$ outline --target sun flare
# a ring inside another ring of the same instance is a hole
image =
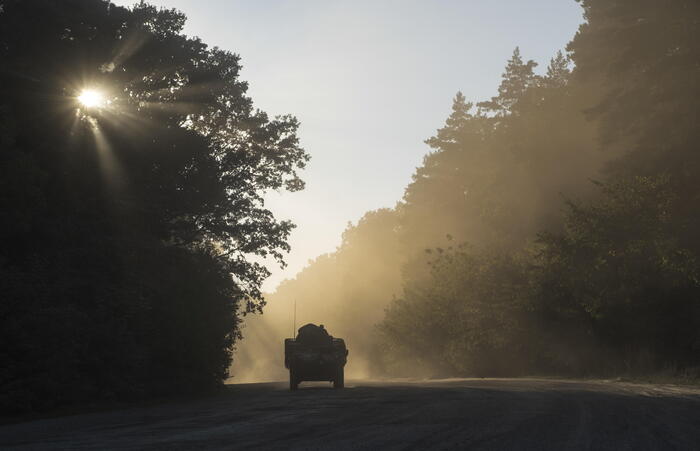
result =
[[[84,89],[77,98],[82,105],[87,108],[99,108],[105,104],[105,100],[104,96],[100,91],[92,89]]]

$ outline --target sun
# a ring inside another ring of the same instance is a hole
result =
[[[104,96],[100,91],[93,89],[83,89],[77,99],[82,105],[87,108],[97,108],[101,107],[105,104],[105,100]]]

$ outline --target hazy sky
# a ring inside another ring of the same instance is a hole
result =
[[[310,259],[335,249],[349,220],[355,222],[368,210],[395,205],[428,148],[422,141],[432,135],[449,114],[453,95],[460,89],[468,99],[482,100],[495,95],[503,68],[517,45],[525,58],[537,60],[543,70],[551,57],[571,39],[582,19],[581,7],[573,0],[347,1],[317,0],[152,0],[148,2],[184,11],[189,19],[184,32],[201,37],[206,43],[241,54],[243,67],[242,78],[250,83],[249,93],[258,107],[273,115],[291,113],[301,119],[300,138],[313,158],[303,176],[308,185],[304,192],[270,196],[267,204],[279,218],[291,219],[298,225],[291,238],[292,249],[285,271],[275,268],[264,288],[271,291],[282,279],[293,277]],[[129,6],[136,2],[117,0],[117,4]]]

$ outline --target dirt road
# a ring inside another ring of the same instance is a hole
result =
[[[225,393],[215,397],[116,411],[86,414],[0,426],[0,449],[26,450],[39,449],[350,449],[392,450],[405,449],[508,449],[595,450],[700,449],[700,390],[667,386],[643,385],[615,382],[590,382],[529,379],[462,379],[422,382],[350,382],[345,390],[334,390],[325,384],[306,385],[296,392],[289,392],[283,383],[230,385]]]

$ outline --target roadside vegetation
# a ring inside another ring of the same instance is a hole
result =
[[[323,319],[330,331],[348,341],[351,365],[361,361],[364,376],[477,376],[566,375],[697,380],[700,364],[700,5],[699,1],[580,0],[586,19],[569,45],[541,67],[516,47],[505,68],[498,92],[490,99],[469,99],[457,92],[446,124],[425,141],[430,149],[396,206],[371,212],[347,228],[337,251],[317,258],[294,279],[284,282],[266,301],[280,305],[297,299]],[[265,191],[304,189],[298,174],[309,158],[299,144],[294,116],[270,117],[255,107],[240,76],[240,57],[183,35],[184,14],[139,3],[129,10],[102,0],[0,0],[0,319],[0,409],[9,414],[46,410],[94,400],[133,400],[216,388],[227,378],[245,314],[264,310],[261,282],[270,274],[261,261],[283,262],[293,224],[275,217],[263,204]],[[282,352],[281,340],[291,329],[287,310],[258,329],[265,355]],[[282,359],[269,359],[279,371]]]
[[[283,284],[270,299],[310,299],[342,309],[365,305],[386,310],[373,332],[350,316],[344,326],[349,347],[369,359],[375,375],[500,376],[535,374],[589,376],[673,374],[694,379],[700,366],[700,134],[700,4],[687,0],[656,2],[582,0],[586,20],[563,53],[556,54],[542,71],[517,48],[506,66],[498,93],[494,98],[472,103],[458,92],[444,127],[426,142],[431,148],[396,208],[371,213],[347,230],[338,252],[316,260],[295,279]],[[312,276],[324,272],[334,276],[321,279]]]
[[[220,385],[227,376],[243,313],[262,310],[260,287],[269,271],[253,257],[270,257],[281,263],[293,224],[276,219],[262,204],[265,190],[297,190],[304,187],[297,174],[308,158],[296,139],[298,123],[292,115],[274,118],[255,108],[240,75],[239,57],[182,34],[185,16],[178,11],[159,9],[141,2],[129,10],[100,0],[3,0],[0,4],[0,234],[0,408],[3,413],[27,412],[101,400],[126,400],[205,390]]]

